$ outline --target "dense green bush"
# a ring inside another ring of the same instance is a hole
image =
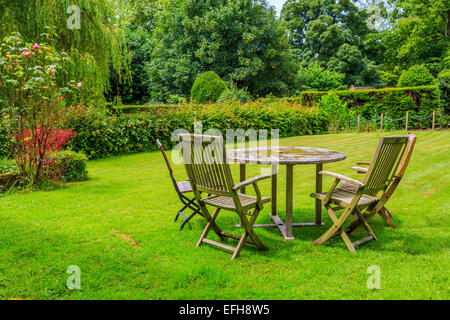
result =
[[[447,70],[444,70],[438,74],[438,85],[440,89],[441,93],[441,98],[443,102],[444,106],[445,113],[448,114],[450,106],[450,69],[445,69]]]
[[[297,91],[312,90],[319,90],[323,91],[336,90],[342,90],[347,89],[347,86],[344,84],[345,74],[330,70],[325,69],[321,67],[316,63],[314,63],[305,67],[300,67],[297,76]]]
[[[435,79],[427,68],[423,65],[414,65],[407,70],[403,71],[399,78],[397,86],[400,87],[407,87],[418,86],[431,85],[435,84]]]
[[[216,102],[222,93],[227,87],[225,83],[218,75],[211,71],[208,71],[198,76],[195,80],[191,90],[191,100],[196,102],[200,104],[211,102]]]
[[[334,93],[330,93],[322,97],[322,98],[319,104],[319,110],[324,113],[326,117],[330,120],[331,127],[334,132],[338,131],[339,125],[338,121],[343,120],[345,121],[350,119],[353,115],[349,111],[347,107],[347,102],[340,99],[338,95]]]
[[[251,100],[252,100],[252,96],[244,89],[238,89],[236,85],[232,83],[229,88],[223,91],[217,101],[220,102],[230,102],[239,101],[243,103],[245,103]]]
[[[57,180],[61,180],[67,182],[82,181],[87,179],[87,175],[88,173],[86,169],[88,159],[86,155],[72,151],[67,150],[54,153],[49,155],[48,159],[50,174]]]
[[[121,154],[148,151],[156,148],[156,139],[162,141],[164,145],[171,146],[175,143],[172,139],[173,132],[177,129],[183,129],[194,132],[194,121],[201,121],[203,133],[210,128],[220,129],[224,135],[227,129],[269,129],[279,129],[280,137],[326,133],[328,122],[325,116],[319,113],[318,108],[307,108],[297,104],[288,105],[283,101],[278,101],[271,103],[258,101],[245,104],[236,102],[202,106],[196,105],[184,105],[179,107],[151,108],[152,112],[143,112],[108,116],[88,109],[78,108],[72,114],[67,124],[67,128],[72,128],[78,134],[69,143],[68,148],[79,152],[83,152],[91,158],[99,158]]]

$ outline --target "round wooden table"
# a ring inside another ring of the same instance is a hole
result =
[[[292,227],[315,226],[322,226],[321,207],[321,201],[316,199],[315,206],[315,222],[311,223],[293,223],[293,169],[294,165],[311,164],[316,164],[316,193],[322,192],[322,176],[318,173],[323,170],[323,164],[345,160],[346,156],[344,153],[336,151],[316,148],[302,147],[267,147],[265,148],[253,148],[229,150],[226,155],[229,160],[240,164],[240,180],[244,182],[246,174],[246,164],[255,164],[272,165],[272,200],[271,217],[274,223],[272,224],[263,224],[253,225],[256,227],[278,227],[282,234],[285,240],[294,240],[292,232]],[[286,165],[286,222],[283,222],[277,213],[277,175],[278,165]],[[241,191],[245,194],[245,188]]]

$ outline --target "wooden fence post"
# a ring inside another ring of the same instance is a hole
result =
[[[359,133],[360,129],[360,116],[358,113],[357,122],[357,130]]]
[[[407,112],[406,115],[406,121],[405,130],[408,131],[408,124],[409,116],[409,112]]]
[[[381,131],[383,131],[383,123],[384,115],[382,112],[381,117]]]
[[[433,115],[432,128],[433,132],[435,128],[435,122],[436,114],[436,110],[433,110]]]

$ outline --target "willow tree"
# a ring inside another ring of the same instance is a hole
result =
[[[118,26],[117,1],[105,0],[60,0],[56,1],[50,0],[0,0],[0,34],[1,38],[15,31],[19,32],[25,40],[32,42],[39,42],[44,36],[48,39],[48,34],[52,33],[53,44],[57,50],[68,52],[69,56],[65,69],[65,80],[72,79],[78,79],[83,82],[83,96],[90,102],[103,100],[103,94],[109,90],[110,86],[109,82],[111,71],[118,75],[122,79],[129,74],[127,70],[128,56],[123,32]]]

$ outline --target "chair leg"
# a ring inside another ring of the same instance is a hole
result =
[[[356,209],[356,213],[361,222],[363,226],[366,230],[369,235],[372,236],[373,240],[378,241],[373,231],[370,226],[367,222],[360,210],[357,207]]]
[[[339,231],[340,233],[340,235],[347,247],[350,252],[355,253],[356,253],[356,250],[348,235],[343,229],[342,226]]]
[[[351,208],[347,208],[341,216],[338,219],[330,205],[324,205],[333,222],[334,223],[332,227],[313,243],[316,245],[320,245],[336,235],[340,235],[347,247],[350,252],[357,253],[354,246],[345,230],[342,227],[345,222],[350,214],[355,210]]]
[[[183,220],[186,221],[186,216],[184,212],[183,212],[186,208],[186,206],[178,212],[174,220],[174,222],[178,222],[177,221],[180,215],[183,216]]]
[[[319,238],[315,241],[314,242],[315,245],[320,245],[327,241],[337,233],[341,234],[340,233],[340,229],[348,216],[349,216],[352,210],[348,208],[345,211],[342,215],[341,218],[338,219],[331,208],[330,205],[325,205],[325,207],[334,224]]]
[[[261,209],[255,209],[251,218],[248,222],[246,215],[242,213],[241,219],[243,223],[245,230],[258,248],[260,249],[258,250],[264,251],[268,250],[268,249],[256,234],[253,226],[259,214],[260,210]]]
[[[259,238],[254,231],[253,226],[255,222],[260,211],[260,209],[255,209],[255,210],[249,222],[245,216],[245,214],[241,216],[241,223],[244,227],[245,231],[241,237],[239,242],[232,256],[231,260],[233,260],[239,256],[249,234],[252,239],[254,244],[258,247],[258,249],[263,251],[268,250],[268,249]]]
[[[216,209],[212,216],[209,216],[208,222],[196,246],[196,247],[200,247],[203,242],[203,241],[207,236],[212,227],[215,226],[218,228],[218,227],[215,223],[215,219],[217,218],[219,211],[220,213],[220,208],[216,208]],[[207,211],[207,209],[205,208],[204,212],[206,217]],[[219,235],[221,236],[221,230]]]
[[[396,229],[398,229],[392,220],[392,216],[388,210],[384,207],[377,213],[385,220],[385,221],[391,228]]]
[[[180,228],[180,232],[188,222],[197,214],[202,215],[197,209],[190,207],[189,208],[194,211],[194,213],[186,219],[185,220],[182,224]]]
[[[232,256],[231,260],[233,260],[239,256],[240,252],[242,249],[244,244],[245,244],[248,233],[246,232],[244,232],[240,239],[238,244]]]
[[[223,234],[222,230],[218,227],[214,220],[213,220],[211,224],[211,227],[218,236],[222,239],[223,239]],[[211,222],[211,214],[210,216],[208,209],[205,207],[207,206],[201,206],[201,210],[203,217],[209,222],[207,223]]]

